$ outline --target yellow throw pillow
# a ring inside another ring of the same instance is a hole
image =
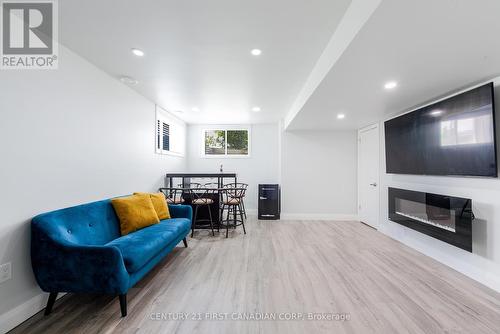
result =
[[[142,195],[146,194],[150,196],[152,202],[157,215],[160,220],[169,219],[171,218],[166,200],[166,198],[164,194],[160,192],[158,193],[145,193],[137,192],[133,194],[135,195],[142,194]]]
[[[149,195],[145,194],[140,194],[136,195],[112,199],[111,202],[120,221],[120,225],[121,235],[125,235],[148,226],[159,223],[159,219],[154,208],[153,204]]]

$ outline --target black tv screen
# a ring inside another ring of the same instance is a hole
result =
[[[385,122],[386,172],[395,174],[450,175],[490,177],[497,177],[497,166],[494,99],[493,82],[392,119]]]

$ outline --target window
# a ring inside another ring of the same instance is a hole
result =
[[[226,142],[225,137],[226,135],[224,130],[206,130],[205,133],[205,155],[225,155]]]
[[[227,155],[248,155],[248,130],[226,130],[227,146]]]
[[[163,150],[170,151],[170,140],[169,131],[170,125],[165,123],[163,123]]]
[[[155,137],[156,145],[155,144],[156,153],[180,156],[184,156],[185,151],[186,129],[184,122],[157,106],[156,109],[156,125],[155,129],[156,133]]]
[[[249,138],[250,136],[250,130],[241,128],[218,128],[216,129],[209,129],[203,130],[203,146],[202,155],[206,157],[212,157],[210,156],[218,157],[222,156],[229,157],[248,157],[250,152]]]

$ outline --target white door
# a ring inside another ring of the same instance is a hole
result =
[[[379,130],[378,124],[377,124],[358,130],[358,214],[360,221],[373,227],[378,229],[379,215]]]

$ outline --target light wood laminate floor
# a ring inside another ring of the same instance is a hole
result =
[[[258,221],[252,218],[247,224],[247,236],[240,229],[231,232],[228,240],[223,233],[215,237],[204,231],[196,232],[194,238],[188,238],[189,248],[183,248],[181,244],[128,294],[129,309],[127,318],[120,318],[118,299],[107,296],[67,295],[56,303],[53,313],[48,317],[38,314],[14,330],[16,333],[274,333],[500,333],[500,295],[457,272],[389,238],[365,225],[356,222],[306,221]],[[350,320],[241,321],[232,319],[239,317],[241,312],[251,316],[287,317],[295,315],[346,313]],[[168,320],[182,312],[191,315],[201,313],[202,320]],[[226,320],[206,320],[207,313],[218,312]]]

